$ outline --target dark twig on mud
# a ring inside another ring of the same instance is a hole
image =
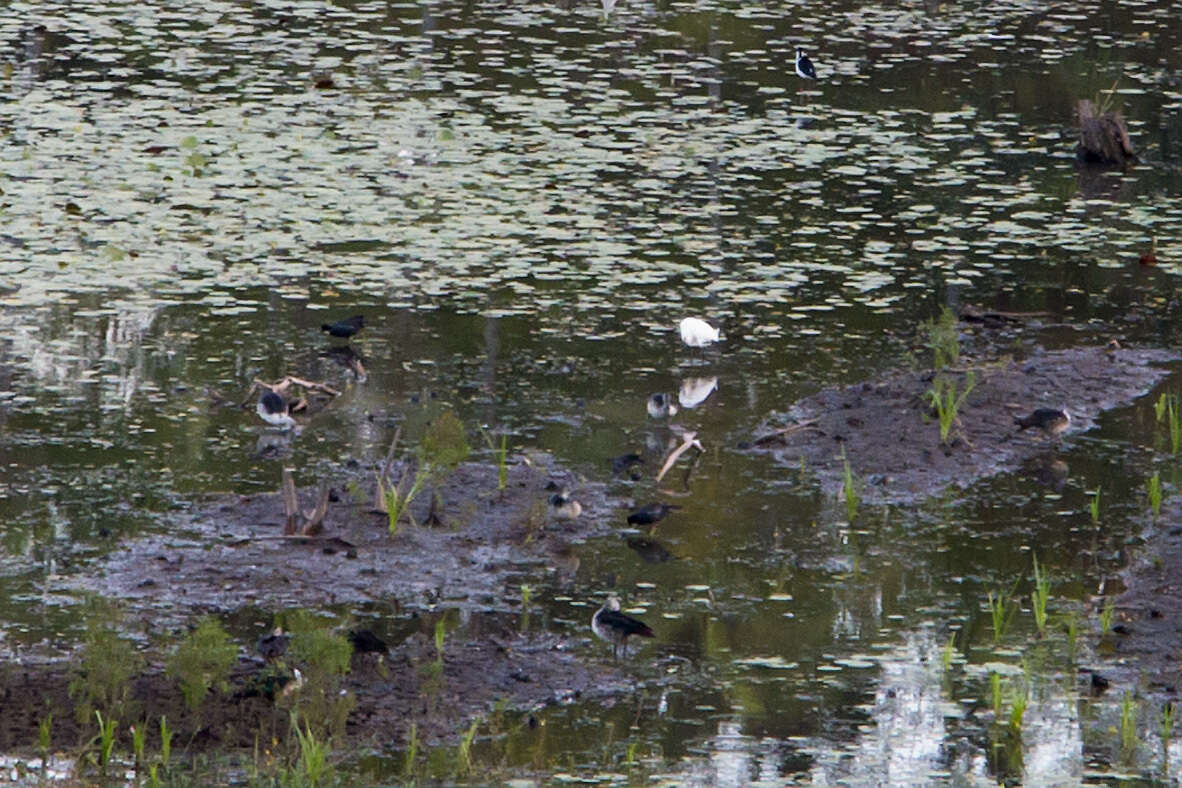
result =
[[[760,445],[767,442],[778,439],[801,430],[813,427],[817,424],[818,419],[812,419],[810,420],[778,429],[768,434],[756,438],[752,441],[752,445]]]
[[[997,328],[1007,325],[1020,323],[1024,321],[1036,318],[1053,317],[1052,313],[1044,311],[1026,312],[1012,312],[996,310],[984,310],[976,306],[967,304],[961,307],[960,318],[964,321],[970,323],[979,323],[991,328]]]

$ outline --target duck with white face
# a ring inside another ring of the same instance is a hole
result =
[[[609,595],[599,610],[593,615],[591,623],[592,631],[600,639],[613,645],[613,659],[618,659],[619,651],[623,648],[628,637],[635,634],[640,637],[653,638],[654,634],[650,627],[637,619],[620,612],[620,604],[617,596]]]

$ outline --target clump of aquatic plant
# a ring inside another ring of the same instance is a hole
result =
[[[965,377],[964,388],[958,392],[958,384],[954,378],[944,375],[937,375],[933,380],[927,395],[937,416],[940,428],[940,436],[941,442],[946,444],[953,425],[956,423],[959,411],[965,400],[975,386],[975,376],[971,370]]]
[[[413,521],[413,517],[409,513],[410,504],[426,485],[428,478],[427,473],[417,472],[411,480],[410,489],[402,493],[403,484],[407,477],[404,476],[396,486],[386,491],[385,500],[388,518],[388,529],[392,537],[397,534],[398,524],[404,513]]]
[[[403,514],[407,515],[414,525],[414,518],[410,514],[409,505],[428,483],[436,482],[452,471],[470,455],[470,449],[462,424],[452,410],[445,410],[430,422],[417,450],[417,465],[408,492],[402,492],[408,476],[403,477],[395,488],[386,492],[385,499],[388,516],[388,525],[391,535],[397,533],[397,525]],[[436,510],[439,504],[438,491],[431,498],[431,509],[426,519],[428,523],[437,518]]]
[[[853,524],[858,512],[861,500],[860,485],[855,478],[843,447],[842,455],[843,467],[843,480],[841,494],[845,504],[848,523]]]
[[[1163,393],[1155,404],[1155,413],[1158,424],[1166,420],[1169,433],[1172,453],[1177,454],[1182,446],[1182,418],[1179,411],[1179,395]]]
[[[959,337],[956,314],[945,305],[941,310],[939,317],[928,321],[927,326],[929,341],[929,346],[933,352],[933,367],[938,370],[948,366],[956,364],[959,360]]]
[[[1119,730],[1121,759],[1127,763],[1133,763],[1136,757],[1139,743],[1137,735],[1136,720],[1139,704],[1133,697],[1131,692],[1126,692],[1122,699],[1120,713],[1120,725]]]
[[[198,708],[211,690],[226,691],[230,672],[237,659],[237,648],[219,622],[213,618],[204,618],[177,648],[167,666],[167,672],[170,677],[179,682],[187,708],[194,711]]]
[[[1100,515],[1101,493],[1101,487],[1098,486],[1089,502],[1089,510],[1093,524],[1095,525],[1099,525]]]
[[[1050,593],[1050,579],[1048,574],[1040,567],[1035,554],[1033,558],[1034,588],[1031,595],[1032,609],[1037,629],[1040,636],[1045,634],[1047,619],[1047,609]]]
[[[86,616],[86,633],[74,677],[68,687],[70,696],[75,699],[75,712],[79,723],[84,723],[91,718],[96,710],[104,711],[108,718],[131,716],[130,681],[138,669],[141,661],[131,642],[118,636],[116,627],[121,617],[118,607],[105,600],[92,597],[87,601]]]
[[[298,714],[293,711],[291,715],[291,727],[296,737],[297,747],[294,767],[283,775],[284,779],[280,781],[285,785],[301,786],[299,788],[315,788],[329,782],[332,772],[329,756],[331,749],[329,741],[317,735],[307,723],[301,728]]]
[[[1154,522],[1159,519],[1162,500],[1162,490],[1160,476],[1160,472],[1155,471],[1152,477],[1150,477],[1147,483],[1147,497],[1153,516]]]
[[[287,651],[287,660],[301,667],[301,686],[289,696],[288,701],[298,713],[306,729],[309,725],[317,736],[323,738],[343,735],[348,715],[355,706],[356,700],[352,693],[341,691],[342,678],[350,669],[353,647],[347,638],[333,631],[328,623],[305,611],[295,611],[287,615],[287,622],[291,637]]]

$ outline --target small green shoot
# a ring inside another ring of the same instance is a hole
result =
[[[949,634],[948,639],[943,647],[941,656],[942,660],[942,669],[946,672],[950,669],[956,653],[956,633],[954,632]]]
[[[470,775],[472,771],[471,749],[476,733],[481,721],[478,717],[471,724],[466,733],[462,737],[458,748],[457,757],[460,774],[464,776]]]
[[[174,731],[168,727],[166,716],[162,716],[160,720],[160,728],[161,748],[160,759],[162,768],[166,770],[169,768],[171,761],[171,745],[174,734]]]
[[[1101,636],[1105,635],[1111,631],[1115,617],[1115,601],[1111,598],[1106,600],[1105,605],[1100,614],[1099,624]]]
[[[1025,711],[1028,704],[1028,694],[1025,688],[1020,689],[1015,689],[1011,701],[1012,704],[1008,722],[1010,729],[1016,734],[1020,734]]]
[[[39,747],[43,753],[48,753],[51,745],[51,739],[53,720],[53,714],[51,712],[39,722],[38,731],[38,737]]]
[[[146,737],[147,727],[145,721],[130,728],[132,734],[133,746],[133,750],[135,758],[135,766],[137,773],[141,773],[146,761],[145,757]]]
[[[498,492],[502,492],[506,489],[508,472],[507,465],[507,434],[501,433],[499,445],[495,445],[492,437],[486,430],[482,429],[482,433],[489,448],[492,452],[497,465],[498,475]]]
[[[1095,491],[1090,501],[1089,508],[1093,524],[1098,526],[1100,519],[1101,491],[1101,487],[1098,486]]]
[[[1160,476],[1160,472],[1155,471],[1154,475],[1150,477],[1147,483],[1147,498],[1153,515],[1154,523],[1159,519],[1162,500],[1162,492]]]
[[[940,427],[940,439],[942,443],[947,444],[949,435],[953,426],[957,421],[958,413],[965,400],[975,386],[975,376],[971,370],[965,377],[964,389],[958,393],[958,384],[954,379],[942,374],[935,377],[927,394],[936,413]]]
[[[1126,692],[1122,698],[1119,734],[1120,734],[1120,748],[1122,760],[1130,764],[1136,757],[1138,746],[1136,723],[1136,718],[1139,705],[1130,692]]]
[[[446,621],[441,617],[436,623],[434,629],[434,641],[437,653],[436,661],[442,665],[444,655],[444,648],[447,631],[446,626]]]
[[[852,525],[857,516],[858,509],[860,505],[861,497],[858,483],[855,479],[850,464],[843,447],[842,453],[843,471],[842,497],[845,503],[847,515],[847,522]]]
[[[1167,701],[1163,704],[1159,720],[1159,734],[1163,747],[1163,762],[1162,773],[1168,776],[1169,772],[1169,744],[1171,739],[1175,718],[1175,706],[1171,701]]]
[[[990,675],[991,704],[995,720],[1001,720],[1003,705],[1003,695],[1001,687],[1001,677],[999,673],[991,670]]]
[[[98,740],[100,745],[98,765],[101,773],[105,776],[107,767],[113,752],[118,721],[110,717],[105,721],[100,710],[95,710],[94,714],[97,720],[99,728]]]
[[[1182,446],[1182,420],[1180,416],[1179,395],[1162,393],[1155,405],[1156,418],[1159,423],[1166,419],[1170,438],[1172,453],[1177,454]]]
[[[1040,636],[1045,635],[1047,620],[1047,608],[1050,592],[1050,576],[1040,567],[1035,554],[1033,558],[1034,586],[1031,597],[1033,614],[1035,619],[1036,626]]]
[[[412,722],[407,737],[407,747],[404,762],[404,766],[403,770],[404,776],[409,777],[414,774],[417,757],[418,743],[417,724]]]

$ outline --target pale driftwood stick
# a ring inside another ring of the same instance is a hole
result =
[[[282,474],[281,494],[283,499],[285,514],[285,524],[284,531],[285,535],[295,534],[299,529],[299,518],[300,512],[291,468],[284,468]]]
[[[321,533],[323,529],[323,522],[326,515],[329,499],[329,488],[327,483],[321,482],[317,505],[314,509],[305,512],[305,521],[300,530],[301,535],[316,535]]]
[[[696,438],[697,432],[687,432],[684,437],[683,442],[680,446],[673,450],[667,458],[656,478],[656,482],[660,482],[663,477],[684,452],[693,446],[704,452],[702,444]]]
[[[753,444],[758,445],[773,439],[787,435],[816,425],[818,419],[812,419],[810,420],[779,429],[753,440]]]

